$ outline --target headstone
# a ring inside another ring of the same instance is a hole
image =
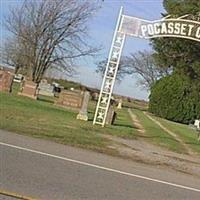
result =
[[[88,121],[88,114],[87,116],[88,112],[87,113],[88,106],[90,95],[90,94],[87,90],[84,94],[84,96],[82,106],[80,110],[78,116],[77,114],[77,119],[84,120],[84,121]]]
[[[79,111],[82,105],[83,97],[83,92],[77,91],[62,90],[57,101],[56,100],[56,105],[57,105],[71,109]]]
[[[122,99],[120,99],[118,103],[117,109],[118,107],[118,109],[122,109]]]
[[[13,81],[17,83],[21,83],[22,82],[24,77],[23,76],[22,74],[17,74],[14,76],[14,80]]]
[[[194,125],[197,129],[200,129],[200,120],[195,120]]]
[[[200,141],[200,120],[195,120],[194,125],[196,127],[197,133],[197,140]]]
[[[113,125],[117,116],[117,114],[112,106],[110,106],[108,112],[106,120],[106,124],[108,124]]]
[[[54,94],[57,98],[58,97],[60,92],[65,88],[58,83],[54,82],[53,81],[52,85],[54,88]]]
[[[98,101],[99,95],[99,93],[97,92],[92,92],[91,97],[92,95],[92,100],[97,101]]]
[[[3,70],[0,70],[0,91],[12,92],[11,91],[12,85],[14,76],[11,72]]]
[[[50,83],[49,85],[46,79],[43,79],[40,83],[38,89],[38,94],[46,96],[54,96],[54,85],[53,87]]]
[[[132,101],[130,97],[127,97],[127,100],[130,104],[131,102]]]
[[[31,97],[29,98],[37,99],[37,93],[38,95],[37,88],[37,84],[31,81],[26,80],[24,81],[23,82],[21,86],[21,91],[17,94],[24,96]]]

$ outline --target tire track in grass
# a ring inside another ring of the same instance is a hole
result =
[[[137,131],[142,133],[143,135],[145,133],[145,129],[144,128],[140,122],[137,118],[138,117],[134,114],[133,113],[129,107],[128,112],[129,114],[135,127],[137,128]]]
[[[171,131],[160,123],[160,122],[155,119],[146,112],[143,112],[147,117],[155,123],[162,129],[177,140],[185,149],[187,153],[187,154],[191,155],[195,155],[194,153],[184,142],[178,135]]]

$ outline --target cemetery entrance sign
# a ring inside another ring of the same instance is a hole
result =
[[[110,104],[111,97],[119,65],[121,55],[124,44],[125,38],[126,36],[130,36],[135,37],[147,39],[161,37],[172,37],[188,39],[200,42],[200,22],[184,19],[187,15],[177,18],[171,18],[168,16],[160,20],[155,21],[151,21],[145,20],[130,16],[124,15],[122,14],[123,8],[121,8],[120,11],[110,51],[106,68],[103,80],[99,97],[94,118],[93,124],[99,124],[103,126],[105,125],[107,115]]]

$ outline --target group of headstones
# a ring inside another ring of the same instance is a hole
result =
[[[17,75],[17,76],[12,72],[8,70],[2,69],[0,71],[0,91],[12,92],[11,91],[13,81],[15,81],[21,84],[20,89],[20,90],[17,95],[25,96],[33,99],[37,99],[39,95],[48,96],[52,97],[57,95],[55,94],[58,93],[58,85],[55,83],[51,84],[45,79],[42,80],[39,85],[31,81],[23,79],[22,76]],[[79,90],[74,90],[72,87],[70,90],[66,90],[62,89],[59,92],[58,98],[55,102],[55,105],[64,107],[78,112],[77,119],[88,121],[88,106],[90,98],[94,100],[98,100],[98,93],[96,92],[83,91]],[[122,102],[120,99],[117,106],[114,106],[114,102],[113,104],[112,102],[109,108],[108,113],[106,124],[114,124],[114,122],[116,118],[116,109],[114,108],[121,109],[122,107]],[[115,102],[116,105],[116,101],[112,101]]]

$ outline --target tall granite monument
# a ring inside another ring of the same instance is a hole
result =
[[[90,97],[90,94],[87,90],[84,94],[82,106],[80,110],[78,116],[77,114],[77,119],[84,120],[84,121],[88,121],[88,114],[87,109],[88,111],[88,105]]]

